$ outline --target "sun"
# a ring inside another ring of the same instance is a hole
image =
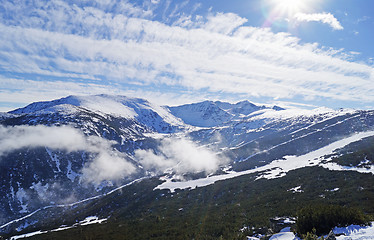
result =
[[[261,6],[262,12],[265,18],[263,25],[263,27],[280,26],[288,27],[292,26],[292,21],[298,13],[310,13],[315,11],[315,7],[319,6],[321,0],[261,0],[262,8]]]
[[[299,12],[305,12],[309,10],[310,7],[311,9],[312,0],[269,0],[269,4],[273,10],[277,15],[289,16],[293,16],[295,14]]]

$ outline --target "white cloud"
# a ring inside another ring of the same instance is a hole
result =
[[[321,22],[330,25],[333,29],[337,30],[341,30],[345,29],[343,27],[337,19],[330,13],[318,13],[308,14],[299,12],[294,15],[294,20],[299,21],[305,21],[310,22],[312,21],[317,22]]]
[[[209,31],[220,33],[226,35],[230,34],[237,28],[247,22],[247,19],[239,17],[238,15],[231,13],[216,13],[218,14],[208,16],[207,22],[204,24],[203,28]]]
[[[11,73],[30,76],[34,74],[44,82],[45,91],[38,95],[50,95],[59,90],[58,95],[68,92],[68,94],[95,93],[103,86],[103,91],[132,91],[136,93],[155,90],[156,94],[170,91],[172,95],[199,90],[211,95],[225,93],[247,98],[256,97],[267,97],[276,99],[291,100],[296,97],[306,99],[326,98],[360,103],[374,101],[373,68],[365,64],[348,61],[344,51],[336,51],[313,44],[301,44],[299,39],[286,33],[274,33],[267,29],[243,26],[247,20],[231,13],[209,13],[207,18],[194,16],[182,15],[176,25],[167,25],[158,21],[153,21],[143,15],[117,11],[111,12],[97,6],[83,7],[66,5],[57,6],[55,2],[55,8],[60,9],[57,14],[48,15],[48,10],[42,9],[36,16],[41,24],[33,24],[28,14],[23,18],[13,20],[12,24],[4,20],[0,27],[0,67]],[[300,16],[300,19],[314,19],[338,26],[327,13],[321,16]],[[16,91],[17,99],[27,98],[35,89],[26,87]],[[63,79],[70,86],[66,89],[55,88],[56,82],[49,77]]]
[[[160,105],[169,105],[173,106],[201,101],[208,99],[210,96],[203,92],[198,96],[192,92],[182,92],[177,93],[153,90],[144,90],[140,89],[134,90],[124,90],[101,84],[85,84],[78,82],[70,82],[58,81],[48,82],[29,80],[24,80],[12,78],[5,78],[0,75],[0,102],[10,102],[15,103],[19,107],[23,107],[28,103],[40,101],[49,101],[69,95],[111,94],[118,95],[122,95],[130,97],[140,97],[147,99],[153,103]],[[5,112],[14,110],[14,106],[10,107],[4,107],[3,111],[0,107],[0,112]]]
[[[6,127],[0,126],[0,157],[10,152],[24,148],[28,148],[45,147],[56,150],[63,150],[68,152],[81,151],[86,151],[93,154],[93,159],[86,163],[82,171],[82,181],[91,182],[97,184],[104,180],[118,180],[127,176],[135,171],[135,167],[126,160],[126,156],[112,148],[113,142],[94,136],[85,136],[75,128],[67,126],[50,127],[39,125],[37,126],[22,126]]]
[[[105,149],[104,151],[100,151],[93,161],[90,162],[85,165],[82,171],[83,175],[82,177],[83,181],[90,182],[94,182],[92,183],[98,184],[105,180],[120,180],[129,175],[135,172],[135,168],[133,164],[125,160],[126,156],[119,152],[113,151],[109,151]]]
[[[204,147],[198,146],[193,142],[185,139],[168,138],[162,140],[161,146],[157,149],[157,153],[154,153],[153,150],[135,150],[135,157],[146,169],[158,172],[163,172],[168,169],[172,169],[178,173],[197,172],[203,171],[207,173],[214,172],[220,166],[228,162],[226,158],[217,156],[216,153],[211,150]]]

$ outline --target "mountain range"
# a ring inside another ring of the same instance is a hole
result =
[[[298,209],[304,205],[327,203],[360,208],[367,215],[374,214],[374,114],[372,110],[333,109],[321,108],[312,110],[288,109],[277,106],[259,105],[246,101],[235,103],[208,101],[178,106],[160,106],[143,99],[109,95],[71,96],[51,101],[39,102],[0,115],[0,235],[7,237],[37,231],[45,234],[37,235],[41,239],[87,238],[92,235],[115,239],[125,236],[129,239],[205,239],[232,238],[233,234],[239,239],[248,236],[260,238],[270,234],[272,230],[269,220],[277,217],[294,218]]]

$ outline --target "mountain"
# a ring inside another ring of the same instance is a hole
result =
[[[17,109],[8,113],[21,115],[24,114],[40,114],[59,111],[64,112],[74,111],[73,106],[81,108],[102,115],[110,115],[114,117],[119,117],[129,119],[133,119],[153,130],[159,132],[171,132],[175,131],[174,127],[184,125],[181,121],[173,116],[167,109],[153,104],[143,99],[135,98],[130,98],[123,96],[116,96],[106,95],[102,95],[86,96],[85,97],[75,96],[70,96],[52,101],[33,103],[23,108]]]
[[[271,108],[264,106],[258,106],[248,101],[244,101],[233,104],[225,102],[215,101],[217,102],[209,101],[205,101],[199,103],[189,104],[173,107],[169,107],[170,112],[177,117],[183,120],[187,124],[194,126],[201,127],[213,127],[221,125],[229,121],[235,120],[239,120],[251,114],[260,110],[267,109],[271,109],[279,111],[284,109],[280,107],[275,106]]]
[[[226,102],[216,101],[215,104],[224,110],[235,116],[245,116],[257,111],[265,109],[272,109],[277,111],[284,110],[286,110],[285,109],[278,106],[274,106],[270,107],[262,105],[260,106],[254,104],[246,100],[242,101],[235,104],[228,103]]]
[[[80,239],[95,236],[118,239],[126,235],[128,239],[168,238],[175,239],[200,238],[204,239],[235,238],[243,239],[247,236],[265,236],[275,230],[269,224],[269,219],[281,216],[295,217],[299,208],[320,203],[336,204],[360,208],[367,215],[373,214],[374,189],[372,185],[374,178],[374,111],[320,108],[313,110],[285,109],[275,106],[263,106],[244,101],[235,104],[217,101],[209,101],[172,107],[158,106],[143,99],[106,95],[72,96],[46,102],[37,102],[0,116],[0,235],[7,237],[40,230],[47,231],[37,237],[41,239]]]
[[[169,107],[170,112],[174,115],[181,119],[186,123],[190,125],[201,127],[211,127],[216,126],[228,121],[232,118],[231,114],[227,113],[226,111],[222,109],[213,102],[209,101],[203,101],[205,102],[184,105],[175,107]]]
[[[156,140],[147,135],[172,133],[184,127],[184,123],[169,113],[167,109],[150,103],[146,100],[129,98],[122,96],[97,95],[88,97],[71,96],[53,101],[33,103],[23,108],[17,109],[7,114],[2,120],[2,142],[15,150],[8,152],[3,152],[0,148],[0,155],[1,191],[0,204],[2,211],[0,215],[0,219],[10,219],[35,210],[46,205],[60,204],[82,199],[110,190],[115,183],[110,181],[104,181],[93,184],[86,184],[82,178],[84,170],[92,170],[88,166],[102,155],[111,155],[112,150],[122,154],[121,156],[135,168],[132,175],[124,177],[121,181],[125,183],[133,179],[145,175],[143,170],[131,156],[137,148],[153,148],[158,144]],[[77,149],[69,147],[50,146],[49,142],[53,142],[53,138],[60,138],[61,143],[84,145]],[[26,140],[31,136],[35,138],[52,138],[36,146]],[[85,136],[95,136],[79,142],[74,139]],[[108,144],[112,145],[113,149],[107,149]],[[93,168],[99,175],[100,171]],[[108,141],[99,141],[104,138]],[[69,138],[68,133],[72,134]]]

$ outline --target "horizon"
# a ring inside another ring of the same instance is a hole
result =
[[[222,0],[192,1],[164,1],[160,0],[91,2],[38,0],[31,3],[13,3],[7,0],[0,10],[0,112],[6,112],[40,101],[49,101],[72,95],[82,96],[104,94],[143,98],[160,105],[182,105],[208,100],[234,103],[246,100],[256,104],[308,109],[323,107],[334,109],[374,109],[374,47],[371,42],[373,38],[374,15],[370,10],[374,8],[374,2],[369,0],[353,1],[346,0],[310,1],[270,0],[236,1],[232,3]]]
[[[211,100],[207,99],[204,100],[192,102],[180,104],[160,105],[158,106],[165,107],[177,107],[185,105],[190,105],[197,104],[205,102],[210,102],[215,103],[219,102],[232,104],[233,105],[238,104],[243,102],[247,102],[253,104],[257,106],[264,106],[268,108],[279,107],[284,109],[282,110],[293,110],[297,109],[302,110],[317,110],[324,109],[328,111],[336,111],[344,109],[342,108],[334,109],[322,106],[318,106],[314,108],[311,108],[307,106],[303,106],[295,103],[295,104],[291,103],[280,105],[271,104],[254,102],[246,99],[233,102],[228,101],[216,100]],[[129,97],[124,95],[108,94],[94,94],[92,95],[70,95],[65,97],[49,100],[32,102],[22,106],[6,111],[0,112],[1,113],[10,113],[14,111],[28,107],[30,105],[40,103],[45,103],[63,99],[71,97],[85,98],[86,97],[98,97],[96,96],[105,97],[123,97],[131,99],[139,99],[148,101],[152,104],[153,102],[147,99],[138,97]],[[347,108],[344,110],[360,110],[358,109],[353,109]],[[303,107],[295,107],[297,106],[301,106]]]

